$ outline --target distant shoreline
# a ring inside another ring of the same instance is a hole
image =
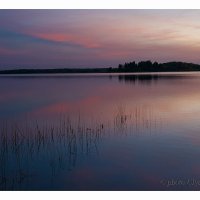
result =
[[[64,68],[44,69],[16,69],[4,70],[0,70],[0,75],[19,74],[71,74],[76,74],[97,73],[103,73],[101,74],[110,73],[137,73],[166,72],[191,72],[200,71],[200,65],[198,64],[189,63],[181,62],[175,62],[159,63],[155,62],[153,63],[150,61],[142,61],[136,64],[133,60],[133,62],[123,64],[119,64],[118,68],[114,68],[110,67],[106,68]]]

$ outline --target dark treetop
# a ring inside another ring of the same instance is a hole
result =
[[[137,63],[134,61],[127,63],[123,64],[119,64],[119,66],[115,68],[110,67],[106,68],[67,68],[47,69],[22,69],[2,70],[1,69],[0,74],[33,74],[54,73],[106,73],[125,72],[171,72],[192,71],[200,71],[200,65],[198,64],[189,63],[181,62],[174,62],[160,63],[156,62],[152,63],[151,61],[142,61]]]

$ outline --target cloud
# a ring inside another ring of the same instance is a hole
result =
[[[200,62],[198,55],[200,48],[200,28],[199,20],[200,15],[200,11],[160,10],[51,10],[10,10],[6,11],[0,11],[0,45],[2,49],[0,55],[1,59],[0,63],[11,65],[18,64],[29,65],[33,64],[39,66],[53,66],[82,67],[86,66],[93,67],[112,65],[117,66],[119,62],[129,60],[154,59],[158,61],[168,61],[168,59],[177,60],[186,60],[189,62]],[[13,59],[8,59],[10,55]]]
[[[96,42],[92,40],[89,38],[85,37],[81,37],[81,35],[69,34],[65,33],[61,33],[57,32],[59,33],[28,33],[29,36],[47,41],[56,42],[64,44],[67,44],[65,43],[81,46],[85,48],[97,48],[101,46]]]

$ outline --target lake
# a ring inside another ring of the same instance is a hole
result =
[[[79,74],[63,75],[59,74],[51,75],[20,75],[0,76],[0,190],[139,190],[200,190],[200,73],[196,72],[187,73],[156,73],[134,74]]]

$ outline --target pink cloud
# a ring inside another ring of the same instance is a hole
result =
[[[80,34],[80,35],[64,33],[56,32],[58,33],[52,33],[34,32],[30,33],[28,32],[27,34],[38,38],[47,40],[55,42],[69,42],[86,47],[87,48],[96,48],[100,47],[100,44],[99,44],[95,41],[90,38],[85,36],[85,37]]]

